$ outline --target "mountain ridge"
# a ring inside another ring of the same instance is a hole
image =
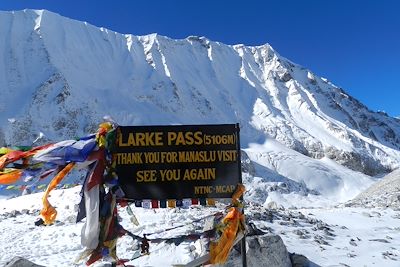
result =
[[[354,171],[370,175],[380,174],[398,168],[400,155],[400,120],[378,112],[373,112],[360,102],[326,79],[321,77],[281,56],[268,44],[258,46],[228,45],[202,37],[190,36],[184,39],[176,40],[156,34],[141,36],[119,33],[67,18],[48,11],[25,10],[14,12],[0,12],[0,34],[6,37],[0,43],[0,122],[0,145],[31,144],[42,131],[45,137],[40,142],[46,142],[77,137],[94,131],[104,115],[109,115],[122,125],[183,124],[241,123],[242,148],[267,146],[269,161],[262,160],[271,171],[302,183],[302,177],[293,178],[293,173],[275,167],[280,150],[271,140],[299,153],[290,153],[292,160],[299,156],[298,164],[312,159],[312,165],[319,170],[324,169],[326,158]],[[329,178],[343,181],[344,169]],[[372,181],[366,175],[363,181]],[[337,188],[344,186],[334,182]],[[256,155],[250,151],[250,157]]]

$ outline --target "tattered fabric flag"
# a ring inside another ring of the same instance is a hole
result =
[[[86,214],[93,214],[98,213],[99,197],[99,186],[103,180],[103,176],[105,169],[105,154],[104,149],[100,149],[92,152],[88,157],[87,161],[91,163],[87,166],[88,170],[80,193],[81,197],[82,197],[79,206],[76,222],[80,221],[88,215]],[[84,237],[84,240],[92,239],[91,235],[92,229],[88,232],[84,230],[85,226],[84,224],[82,232],[86,232],[87,237]],[[94,215],[93,220],[98,220],[98,216]],[[90,192],[93,187],[96,191]],[[82,241],[86,244],[87,241]],[[81,245],[85,246],[84,244]],[[93,209],[96,208],[96,210]]]
[[[116,195],[110,190],[106,195],[100,204],[102,205],[101,210],[106,212],[101,212],[100,217],[100,225],[99,243],[96,249],[91,253],[90,257],[86,263],[86,265],[89,265],[103,257],[102,251],[103,252],[107,251],[107,255],[111,256],[115,260],[117,260],[116,249],[117,239],[122,236],[126,234],[126,230],[119,224],[118,219],[116,203]]]
[[[207,202],[205,198],[201,198],[199,199],[200,205],[205,206],[207,205]]]
[[[112,123],[108,122],[105,122],[101,123],[95,137],[97,143],[100,148],[103,148],[109,145],[107,140],[108,134],[109,133],[113,131],[113,127]]]
[[[91,152],[95,149],[96,145],[95,136],[92,134],[92,138],[88,139],[78,140],[67,140],[56,143],[41,151],[32,157],[34,160],[44,162],[51,162],[60,165],[64,165],[68,162],[81,162],[85,161]]]
[[[38,165],[38,166],[29,167],[23,170],[23,172],[21,176],[21,178],[24,182],[28,182],[32,181],[35,177],[39,177],[37,176],[42,172],[42,168]],[[42,165],[41,163],[40,165]]]
[[[182,207],[183,205],[183,204],[182,200],[178,199],[176,201],[176,207]]]
[[[192,202],[192,200],[190,199],[183,199],[182,202],[184,208],[189,208],[191,206]]]
[[[244,215],[239,207],[239,199],[245,191],[245,187],[243,185],[239,184],[235,192],[232,197],[232,206],[230,210],[223,220],[221,224],[222,232],[221,236],[217,242],[211,242],[210,247],[210,264],[221,264],[225,263],[232,248],[234,244],[235,239],[239,232],[245,231],[245,220]]]
[[[223,230],[222,234],[217,243],[211,243],[210,248],[210,252],[211,256],[210,263],[213,264],[221,264],[225,262],[231,250],[239,228],[240,222],[244,220],[244,217],[237,208],[232,208],[223,220]]]
[[[12,150],[10,148],[4,147],[0,147],[0,156],[1,156],[10,152]]]
[[[41,184],[37,186],[38,189],[42,189],[46,187],[46,185],[45,184]]]
[[[0,184],[12,184],[18,181],[20,178],[22,174],[23,170],[16,169],[10,168],[5,168],[2,172],[0,169]]]
[[[151,207],[154,208],[159,208],[159,201],[157,200],[151,200]]]
[[[171,199],[169,200],[167,200],[168,208],[175,208],[176,206],[176,201]]]
[[[134,203],[135,203],[135,207],[142,207],[142,200],[135,200]]]
[[[166,208],[167,206],[167,200],[163,199],[161,200],[160,201],[160,208]]]
[[[142,207],[147,209],[151,209],[151,200],[147,199],[144,199],[142,202]]]
[[[52,224],[55,220],[57,213],[56,209],[49,203],[48,198],[48,197],[50,193],[61,181],[72,169],[75,165],[74,161],[73,163],[70,163],[55,176],[48,186],[43,197],[42,198],[43,203],[43,207],[40,213],[42,217],[45,224],[47,225]]]
[[[99,185],[97,185],[88,190],[88,183],[83,184],[83,197],[85,210],[85,214],[86,220],[82,228],[81,233],[81,245],[89,249],[95,249],[98,245],[98,238],[100,229],[99,220],[99,195],[100,197],[99,189]],[[82,210],[79,215],[81,220],[82,215]]]
[[[9,149],[7,153],[1,156],[0,157],[0,169],[3,169],[6,165],[14,162],[20,160],[26,161],[26,160],[34,155],[39,151],[51,146],[51,144],[47,144],[47,145],[36,147],[28,151],[22,150],[15,150]],[[23,163],[26,164],[26,162]]]
[[[207,206],[215,206],[215,202],[216,204],[215,199],[209,198],[207,198],[206,202],[207,200]]]
[[[39,177],[40,179],[44,179],[50,175],[58,169],[56,168],[51,168],[47,170],[46,170],[42,173],[41,173]]]
[[[98,245],[98,238],[100,230],[99,216],[100,208],[100,186],[103,181],[103,177],[106,165],[105,160],[105,152],[103,148],[98,150],[94,151],[89,155],[88,160],[95,161],[88,166],[88,172],[81,192],[82,198],[79,208],[77,219],[77,223],[85,217],[87,218],[81,232],[81,245],[89,249],[95,249]]]
[[[22,158],[23,158],[26,153],[27,152],[15,150],[10,150],[9,152],[0,157],[0,169],[3,169],[6,165],[10,163],[18,160]]]
[[[130,220],[134,225],[138,226],[139,224],[139,222],[136,217],[129,205],[128,203],[127,208],[127,212],[130,216]]]

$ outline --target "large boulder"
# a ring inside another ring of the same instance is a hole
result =
[[[247,266],[250,267],[274,266],[275,267],[291,267],[292,265],[287,249],[283,241],[279,235],[263,235],[261,236],[251,236],[246,238],[246,246]],[[238,250],[233,250],[230,257],[224,267],[237,267],[242,266],[241,256]]]
[[[310,262],[306,256],[294,253],[292,253],[291,252],[290,257],[292,263],[292,267],[306,267],[310,266]],[[314,266],[316,266],[315,264]]]

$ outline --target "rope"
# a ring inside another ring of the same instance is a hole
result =
[[[180,225],[175,226],[170,228],[163,229],[152,233],[147,233],[145,234],[146,236],[160,233],[169,231],[186,226],[194,223],[197,222],[204,220],[210,217],[216,217],[218,215],[222,216],[223,215],[222,212],[218,212],[211,214],[194,220],[190,222]]]
[[[172,242],[176,244],[180,241],[190,238],[194,239],[194,238],[198,239],[204,236],[210,237],[215,234],[216,228],[198,233],[192,234],[194,233],[184,235],[180,235],[175,237],[164,238],[160,238],[148,239],[146,236],[168,231],[189,225],[206,219],[211,217],[215,217],[219,215],[222,216],[222,212],[216,212],[214,213],[191,221],[191,222],[173,227],[161,230],[153,233],[143,234],[143,237],[134,234],[128,230],[124,229],[125,233],[130,236],[134,239],[142,242],[142,249],[142,254],[138,256],[132,258],[129,260],[134,260],[143,256],[151,254],[148,252],[149,246],[149,242],[155,243],[164,242]],[[147,245],[144,250],[143,244]],[[161,247],[160,249],[166,246]],[[152,251],[152,253],[156,251]],[[147,249],[147,254],[146,252]]]
[[[211,214],[191,221],[185,224],[175,226],[170,228],[164,229],[161,230],[156,232],[143,234],[143,236],[147,236],[165,232],[173,230],[179,228],[201,221],[210,217],[221,215],[222,217],[222,212],[218,212]],[[150,239],[146,238],[148,241],[157,242],[172,240],[174,239],[186,237],[191,237],[208,233],[212,231],[216,230],[216,227],[215,229],[207,230],[202,232],[198,232],[194,234],[193,233],[189,234],[174,236],[176,237],[162,238],[156,238]],[[129,231],[125,229],[124,229],[128,235],[132,237],[132,238],[141,241],[145,238],[138,235],[136,235]]]

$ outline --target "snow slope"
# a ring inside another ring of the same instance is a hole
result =
[[[277,234],[281,236],[289,252],[306,255],[317,266],[375,266],[396,267],[400,260],[400,212],[390,209],[378,209],[350,208],[269,210],[258,205],[249,205],[245,211],[248,223],[256,225],[258,229],[268,234]],[[7,200],[0,200],[0,234],[2,238],[0,245],[0,267],[16,256],[24,257],[37,264],[48,266],[66,267],[75,266],[85,266],[84,263],[74,264],[75,260],[83,249],[80,243],[80,238],[83,222],[76,224],[76,206],[80,199],[79,194],[80,186],[69,189],[52,191],[49,201],[57,207],[58,215],[56,223],[49,226],[34,226],[41,207],[41,193],[23,196]],[[131,208],[139,222],[138,226],[133,225],[125,209],[118,209],[122,219],[121,224],[128,230],[140,236],[144,233],[160,232],[157,237],[171,237],[191,232],[204,226],[203,222],[192,225],[191,221],[222,210],[222,207],[209,208],[193,206],[187,209],[174,208],[160,209]],[[146,266],[163,267],[187,263],[205,252],[203,240],[186,240],[178,244],[163,242],[156,244],[150,242],[150,254],[129,261],[126,266]],[[140,254],[139,244],[129,237],[125,236],[119,239],[117,246],[117,256],[122,259],[131,259]],[[166,232],[162,230],[179,225],[186,225],[173,231]],[[110,266],[99,261],[93,266]],[[231,255],[236,255],[234,249]],[[250,261],[257,262],[257,258]]]
[[[0,12],[0,84],[0,145],[31,144],[41,132],[45,135],[40,142],[68,139],[95,131],[103,116],[109,115],[122,125],[241,123],[241,143],[248,155],[251,165],[259,166],[254,173],[249,174],[248,185],[258,180],[257,186],[271,189],[279,183],[286,181],[289,192],[302,192],[302,196],[318,194],[332,201],[346,201],[371,184],[375,180],[368,176],[390,171],[398,167],[400,156],[399,148],[400,120],[370,110],[339,87],[281,56],[268,44],[253,47],[242,45],[227,45],[200,37],[191,36],[185,39],[177,40],[155,34],[140,36],[118,33],[83,22],[72,20],[45,10],[24,10],[12,12]],[[265,202],[269,196],[265,193],[253,195],[255,201]]]
[[[375,183],[369,188],[358,195],[348,203],[345,205],[352,206],[375,207],[390,207],[394,209],[400,209],[400,170],[396,170],[382,178],[380,181]]]

